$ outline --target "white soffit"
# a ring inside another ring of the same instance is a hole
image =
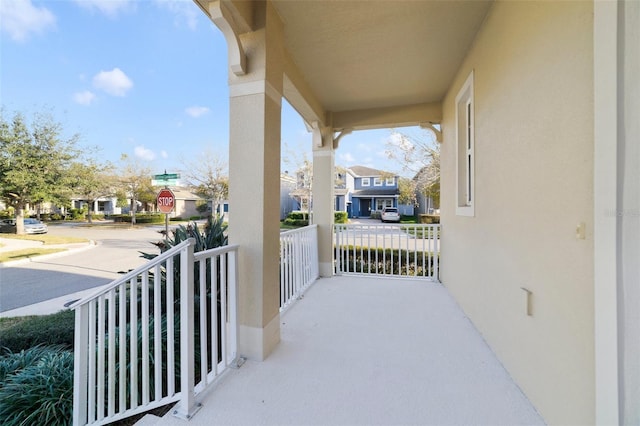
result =
[[[361,1],[307,1],[273,0],[274,4],[284,23],[286,43],[292,59],[326,111],[334,112],[360,110],[437,102],[442,100],[477,33],[493,1],[435,1],[431,0]]]

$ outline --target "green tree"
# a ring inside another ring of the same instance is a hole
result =
[[[82,161],[73,162],[70,168],[69,179],[69,188],[74,194],[82,197],[88,204],[87,218],[89,223],[92,223],[93,208],[96,200],[102,197],[113,195],[115,191],[114,187],[113,166],[109,163],[101,163],[92,158],[87,158]]]
[[[398,162],[404,170],[413,174],[416,187],[419,192],[433,200],[434,206],[439,206],[440,194],[440,147],[433,133],[425,131],[425,133],[417,136],[394,132],[387,141],[386,148],[386,153],[387,157]]]
[[[416,189],[417,185],[415,181],[411,179],[403,178],[399,178],[398,183],[399,194],[398,199],[398,203],[402,204],[415,206],[417,201],[416,198]]]
[[[155,201],[155,192],[151,184],[151,171],[149,167],[143,166],[140,163],[133,160],[126,154],[122,154],[118,183],[120,191],[124,191],[130,200],[130,205],[132,217],[132,225],[136,224],[136,214],[138,201],[145,203]]]
[[[17,234],[24,234],[24,212],[27,206],[47,201],[61,201],[65,192],[65,184],[71,162],[78,152],[77,145],[79,135],[74,135],[67,139],[63,138],[61,124],[55,121],[49,113],[36,113],[30,124],[21,113],[16,113],[8,120],[4,110],[0,110],[0,193],[7,203],[16,209]]]

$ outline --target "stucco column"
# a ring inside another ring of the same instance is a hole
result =
[[[333,147],[332,133],[326,128],[314,127],[313,132],[313,223],[318,225],[319,274],[323,277],[330,277],[334,274],[333,259],[333,230],[335,202],[334,198],[335,178],[335,151]]]
[[[240,36],[247,53],[248,73],[239,77],[230,72],[229,237],[230,244],[239,244],[239,353],[251,359],[262,360],[268,356],[280,340],[279,313],[279,226],[281,105],[283,72],[282,67],[282,26],[270,3],[260,3],[262,9],[257,12],[257,30]]]

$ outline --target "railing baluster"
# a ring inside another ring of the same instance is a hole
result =
[[[221,286],[225,285],[225,283],[218,279],[218,264],[224,262],[222,255],[211,259],[211,310],[212,308],[211,317],[211,345],[212,367],[212,372],[216,377],[218,373],[218,324],[224,324],[224,322],[219,322],[219,316],[221,315],[218,311],[218,304],[219,290]],[[220,268],[224,268],[223,264]]]
[[[161,278],[160,263],[154,266],[153,272],[154,276],[153,278],[154,284],[153,290],[154,306],[154,381],[155,386],[154,393],[154,400],[160,400],[162,397],[162,387],[163,383],[162,378],[162,322],[161,301],[162,297],[161,290]]]
[[[142,405],[148,404],[150,400],[149,391],[149,381],[150,377],[149,368],[149,357],[145,355],[149,353],[150,346],[149,337],[149,285],[148,272],[146,269],[142,274],[141,292],[142,304],[142,309],[140,321],[142,326],[141,335],[142,333],[142,354],[141,358],[142,364]]]
[[[115,374],[116,336],[116,326],[115,315],[116,311],[115,300],[115,288],[109,291],[107,300],[108,308],[108,327],[107,331],[108,341],[108,363],[107,372],[108,390],[108,416],[110,417],[115,414],[115,402],[116,380]]]
[[[206,283],[207,279],[206,269],[207,259],[201,259],[199,262],[199,293],[200,307],[199,311],[200,343],[200,380],[203,384],[207,384],[208,364],[207,366],[208,351],[207,338],[208,340],[207,307],[207,294]]]
[[[166,260],[165,269],[166,274],[165,279],[165,284],[167,311],[167,378],[167,390],[168,396],[173,396],[175,392],[175,369],[174,365],[175,361],[175,334],[174,330],[175,326],[174,315],[175,315],[174,304],[175,303],[174,296],[174,258],[172,257]]]
[[[130,279],[129,286],[130,284],[130,357],[130,366],[131,364],[130,379],[131,383],[130,387],[131,391],[130,406],[131,410],[139,406],[138,380],[139,363],[138,348],[138,276]]]
[[[119,338],[119,353],[118,357],[119,375],[118,381],[119,385],[118,391],[119,393],[118,412],[124,412],[126,409],[126,382],[127,362],[126,358],[127,344],[127,334],[126,301],[126,283],[122,283],[118,288],[118,304],[119,312],[118,316]]]
[[[105,392],[105,296],[101,295],[98,299],[98,331],[97,340],[98,338],[97,349],[98,351],[97,358],[97,420],[103,419],[105,412],[104,408]]]

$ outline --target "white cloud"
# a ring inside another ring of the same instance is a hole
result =
[[[135,147],[134,152],[135,156],[139,158],[147,161],[151,161],[155,159],[156,155],[152,150],[148,149],[141,145]]]
[[[345,153],[340,153],[339,156],[340,160],[348,165],[352,165],[355,163],[355,159],[351,153],[347,152]]]
[[[56,18],[54,14],[44,7],[35,7],[30,0],[0,0],[0,14],[2,17],[2,23],[0,29],[8,34],[14,41],[23,42],[33,33],[38,34],[55,27],[56,23]]]
[[[210,112],[210,109],[206,107],[198,106],[193,106],[185,109],[185,112],[192,117],[197,118],[202,116]]]
[[[168,153],[164,150],[163,149],[160,153],[160,154],[163,159],[167,159],[169,157]]]
[[[198,14],[199,12],[192,1],[178,0],[156,0],[155,2],[159,8],[165,9],[174,14],[174,24],[176,27],[180,27],[184,24],[191,30],[196,30],[198,21]]]
[[[122,97],[126,95],[127,91],[133,87],[133,83],[125,73],[118,68],[115,68],[111,71],[101,71],[93,77],[93,86],[113,96],[118,96]]]
[[[89,105],[95,100],[96,96],[95,94],[89,91],[84,91],[82,92],[78,92],[73,95],[73,100],[78,104],[87,106]]]
[[[96,10],[105,15],[111,18],[117,17],[120,12],[125,12],[135,10],[135,1],[131,0],[75,0],[76,4],[88,10],[92,11]]]

